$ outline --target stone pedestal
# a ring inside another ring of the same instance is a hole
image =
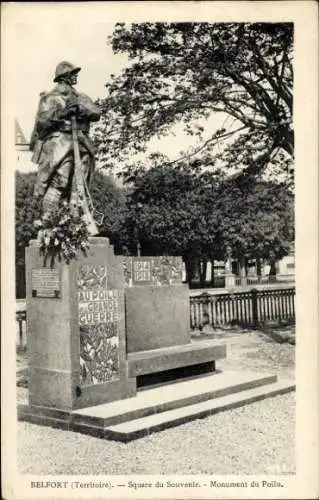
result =
[[[125,323],[124,286],[122,263],[115,255],[106,238],[91,238],[87,257],[83,255],[69,264],[56,262],[53,269],[43,267],[43,259],[39,254],[39,247],[33,241],[26,250],[27,316],[29,369],[29,405],[68,410],[130,397],[136,393],[136,381],[127,377]]]
[[[178,257],[164,257],[123,257],[123,263],[125,274],[126,318],[127,340],[127,352],[130,353],[186,344],[190,342],[189,298],[188,287],[182,284],[182,259]]]
[[[127,351],[128,353],[148,350],[177,345],[182,345],[190,342],[189,327],[189,295],[187,287],[183,285],[178,285],[174,286],[164,286],[160,287],[152,286],[146,286],[126,289],[126,313],[127,335]]]
[[[230,273],[225,275],[225,287],[226,289],[230,289],[235,288],[235,275],[234,275]]]
[[[106,238],[92,238],[87,257],[82,256],[68,265],[56,262],[53,269],[43,267],[43,260],[35,243],[31,243],[26,252],[28,344],[29,358],[29,405],[19,405],[19,419],[38,424],[51,426],[106,438],[114,435],[114,430],[104,426],[127,422],[132,416],[134,426],[145,425],[142,417],[163,412],[168,425],[176,421],[176,415],[166,417],[166,410],[179,411],[185,405],[188,412],[190,404],[204,402],[213,395],[225,393],[225,388],[216,390],[216,378],[215,360],[226,357],[226,346],[212,340],[194,342],[190,336],[189,295],[187,286],[182,285],[182,259],[175,257],[116,257]],[[156,404],[151,387],[163,384],[163,390]],[[195,385],[193,392],[189,397],[189,385],[193,380]],[[196,408],[189,413],[191,418],[199,412]],[[147,387],[137,393],[137,387]],[[175,390],[178,380],[181,385]],[[171,388],[168,382],[175,382]]]
[[[39,253],[39,247],[33,242],[26,251],[27,305],[29,372],[29,405],[19,404],[18,419],[36,424],[50,426],[103,438],[127,441],[198,418],[295,389],[290,381],[277,381],[276,375],[223,373],[215,369],[215,361],[226,357],[226,346],[213,339],[192,341],[190,337],[189,299],[187,287],[182,285],[182,260],[174,257],[139,257],[121,258],[115,256],[106,238],[92,238],[88,257],[82,256],[68,265],[56,262],[53,269],[43,267],[43,260]],[[147,386],[137,393],[136,387]]]

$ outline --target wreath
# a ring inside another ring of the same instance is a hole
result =
[[[49,214],[45,214],[42,218],[35,221],[34,224],[38,231],[37,239],[40,249],[40,254],[44,260],[43,264],[45,268],[49,260],[51,269],[56,259],[60,262],[63,258],[68,265],[72,259],[76,259],[80,251],[87,256],[87,250],[89,247],[89,234],[87,225],[83,219],[83,211],[80,204],[71,210],[69,205],[66,201],[62,201],[56,210]]]

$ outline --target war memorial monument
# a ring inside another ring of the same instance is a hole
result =
[[[74,90],[80,68],[65,61],[57,66],[54,78],[56,85],[50,92],[41,94],[31,145],[38,170],[35,193],[41,207],[38,239],[30,242],[26,250],[27,324],[29,372],[29,405],[19,405],[19,419],[38,424],[125,442],[152,432],[295,389],[291,382],[277,380],[276,374],[257,374],[246,372],[223,372],[218,369],[218,360],[226,357],[226,346],[219,340],[191,339],[188,286],[182,283],[182,259],[178,257],[157,256],[151,257],[137,256],[127,257],[116,255],[107,238],[99,236],[97,218],[89,188],[94,169],[94,149],[89,137],[90,123],[99,120],[99,109],[88,96]]]

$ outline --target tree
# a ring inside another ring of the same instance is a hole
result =
[[[33,225],[33,221],[39,217],[39,209],[36,202],[33,197],[33,193],[36,174],[32,173],[23,174],[19,172],[16,172],[15,177],[16,192],[15,201],[15,255],[16,277],[16,294],[17,298],[21,298],[25,297],[25,249],[31,239],[35,238],[37,232]]]
[[[181,255],[184,259],[189,277],[193,275],[196,262],[200,259],[206,260],[213,253],[222,258],[222,247],[215,244],[212,215],[207,209],[205,200],[211,199],[218,183],[218,173],[199,173],[188,168],[178,169],[168,165],[156,165],[143,172],[137,174],[132,192],[128,201],[129,216],[126,222],[131,229],[132,238],[139,241],[144,255]]]
[[[103,214],[103,221],[99,228],[100,235],[108,237],[113,245],[114,245],[117,252],[125,251],[127,239],[125,233],[125,223],[127,215],[126,198],[126,192],[124,188],[120,188],[116,185],[111,177],[100,171],[96,171],[93,177],[93,181],[90,190],[95,209],[99,212]]]
[[[132,152],[145,152],[149,139],[170,133],[174,124],[183,123],[186,132],[199,140],[199,146],[182,154],[181,162],[195,157],[203,167],[218,162],[226,168],[244,170],[246,174],[260,174],[269,163],[290,172],[294,150],[294,135],[292,126],[293,46],[293,23],[146,23],[126,25],[118,22],[110,41],[115,53],[127,53],[131,64],[107,84],[107,97],[100,101],[102,108],[102,121],[96,132],[96,140],[102,161],[106,167],[120,161],[125,165],[126,173],[130,174],[131,168],[128,159]],[[204,124],[215,113],[221,113],[231,118],[231,124],[212,132],[206,138],[207,128]],[[222,150],[216,149],[217,144]]]
[[[189,282],[191,282],[196,265],[202,263],[201,281],[205,280],[207,261],[224,260],[227,247],[231,248],[233,258],[238,260],[243,265],[249,259],[265,260],[271,263],[288,254],[294,239],[294,211],[293,196],[285,184],[279,183],[238,179],[236,183],[229,184],[219,172],[199,172],[190,168],[179,169],[171,165],[157,165],[137,174],[132,192],[128,202],[129,225],[136,229],[135,236],[141,243],[143,254],[153,255],[160,254],[182,255],[185,262]]]
[[[268,181],[248,182],[241,179],[236,184],[223,186],[212,203],[212,208],[221,214],[219,225],[220,239],[224,240],[224,247],[231,247],[232,257],[239,261],[242,270],[248,259],[256,259],[259,270],[261,261],[269,262],[273,270],[275,262],[289,253],[294,243],[294,195],[284,183],[277,183]]]

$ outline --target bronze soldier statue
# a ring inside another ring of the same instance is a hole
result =
[[[49,217],[51,213],[55,211],[61,201],[66,201],[72,206],[76,206],[79,199],[87,218],[92,218],[90,233],[96,234],[96,228],[88,204],[89,193],[88,189],[94,168],[94,149],[89,137],[90,122],[98,121],[100,117],[100,110],[87,95],[78,92],[74,89],[80,68],[66,61],[57,64],[54,80],[56,84],[52,91],[40,93],[40,100],[31,141],[30,148],[33,152],[32,161],[39,164],[39,168],[35,188],[35,196],[40,199],[43,218]],[[87,221],[88,227],[91,222]]]

